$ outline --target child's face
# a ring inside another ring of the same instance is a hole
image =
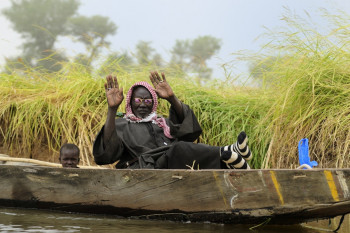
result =
[[[75,151],[69,150],[63,150],[61,155],[60,156],[59,160],[62,165],[62,167],[67,168],[77,168],[77,166],[79,163],[79,156]]]

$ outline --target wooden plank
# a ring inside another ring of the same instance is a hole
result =
[[[350,197],[349,193],[350,179],[350,169],[276,170],[160,170],[70,169],[40,167],[0,165],[0,205],[42,208],[80,212],[115,214],[127,217],[136,216],[143,218],[240,223],[247,222],[251,223],[270,218],[281,223],[292,223],[305,221],[310,219],[331,217],[350,212]]]

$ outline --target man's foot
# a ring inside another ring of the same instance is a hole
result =
[[[237,153],[243,157],[244,159],[248,161],[252,159],[252,154],[248,146],[247,141],[248,143],[248,138],[245,132],[243,131],[238,135],[237,140],[238,141],[229,146],[225,146],[224,149],[226,151],[232,151]]]
[[[228,151],[223,149],[225,148],[223,146],[220,150],[220,157],[222,161],[226,164],[227,168],[232,169],[232,168],[241,169],[250,169],[249,165],[247,163],[242,157],[241,155],[233,151]]]

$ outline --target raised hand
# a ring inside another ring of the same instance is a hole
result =
[[[174,93],[172,89],[166,80],[165,75],[163,72],[161,73],[162,79],[159,75],[157,71],[151,71],[149,77],[152,83],[159,98],[161,98],[165,99],[169,101],[173,96],[174,98]]]
[[[112,109],[116,110],[122,102],[124,98],[123,93],[123,89],[119,87],[118,81],[116,76],[108,75],[106,78],[106,83],[104,84],[108,105],[109,108]]]

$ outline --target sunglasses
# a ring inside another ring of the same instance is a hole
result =
[[[138,98],[134,98],[134,103],[137,104],[141,104],[143,101],[145,105],[150,105],[154,102],[153,101],[152,99],[146,99]]]

